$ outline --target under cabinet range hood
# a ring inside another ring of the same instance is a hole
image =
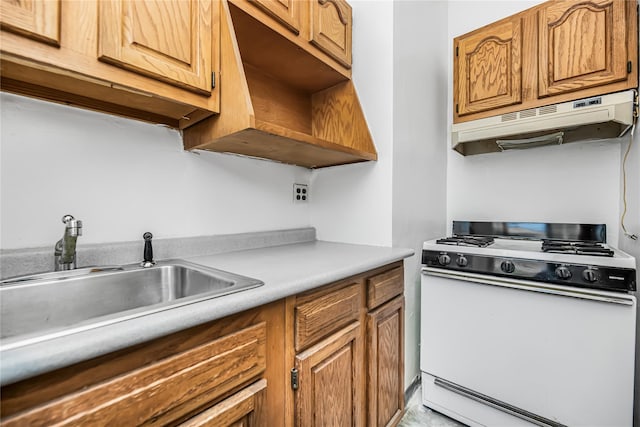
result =
[[[465,156],[469,155],[517,149],[521,149],[580,141],[622,137],[633,125],[638,115],[638,93],[634,90],[627,91],[615,93],[530,109],[456,124],[452,125],[452,148]]]

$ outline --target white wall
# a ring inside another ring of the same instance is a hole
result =
[[[316,227],[318,239],[324,240],[376,245],[390,246],[392,242],[392,200],[393,114],[393,1],[356,0],[350,2],[353,10],[353,80],[378,153],[378,161],[359,164],[321,169],[313,172],[311,182],[311,223]]]
[[[0,248],[5,249],[52,245],[60,238],[63,228],[61,217],[68,213],[83,221],[83,234],[78,244],[137,240],[145,230],[152,231],[156,238],[222,234],[310,226],[308,205],[292,204],[292,183],[308,183],[311,171],[303,168],[208,152],[192,153],[183,151],[179,132],[163,127],[3,93],[0,95],[1,111],[0,157],[1,165]]]
[[[407,388],[419,373],[420,311],[420,275],[422,243],[427,240],[443,236],[446,232],[446,145],[446,120],[447,88],[442,82],[446,81],[448,68],[445,59],[448,51],[447,30],[447,1],[436,1],[396,0],[394,4],[393,89],[393,231],[393,246],[414,248],[415,255],[405,260],[405,384]]]

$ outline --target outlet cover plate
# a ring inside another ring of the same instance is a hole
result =
[[[294,203],[307,203],[309,199],[309,190],[308,185],[302,184],[293,184],[293,199]]]

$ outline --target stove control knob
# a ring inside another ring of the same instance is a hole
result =
[[[585,281],[592,283],[596,281],[597,277],[596,273],[593,269],[589,268],[588,268],[582,272],[582,276]]]
[[[438,263],[443,266],[444,266],[448,265],[451,261],[451,259],[449,255],[445,254],[442,254],[438,256]]]
[[[501,262],[501,270],[506,273],[513,273],[515,270],[515,266],[513,262],[508,260]]]
[[[570,269],[564,266],[560,266],[555,269],[555,273],[558,278],[561,279],[565,280],[571,278],[572,275]]]
[[[466,267],[468,264],[468,260],[465,256],[461,255],[456,259],[456,261],[457,265],[461,267]]]

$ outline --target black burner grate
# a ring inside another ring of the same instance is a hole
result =
[[[464,246],[486,247],[494,243],[493,237],[475,236],[453,236],[451,237],[444,238],[436,240],[436,243],[441,244]]]
[[[614,257],[614,252],[600,243],[594,242],[576,242],[556,240],[543,240],[542,245],[542,252],[561,253],[581,255],[601,256]]]

